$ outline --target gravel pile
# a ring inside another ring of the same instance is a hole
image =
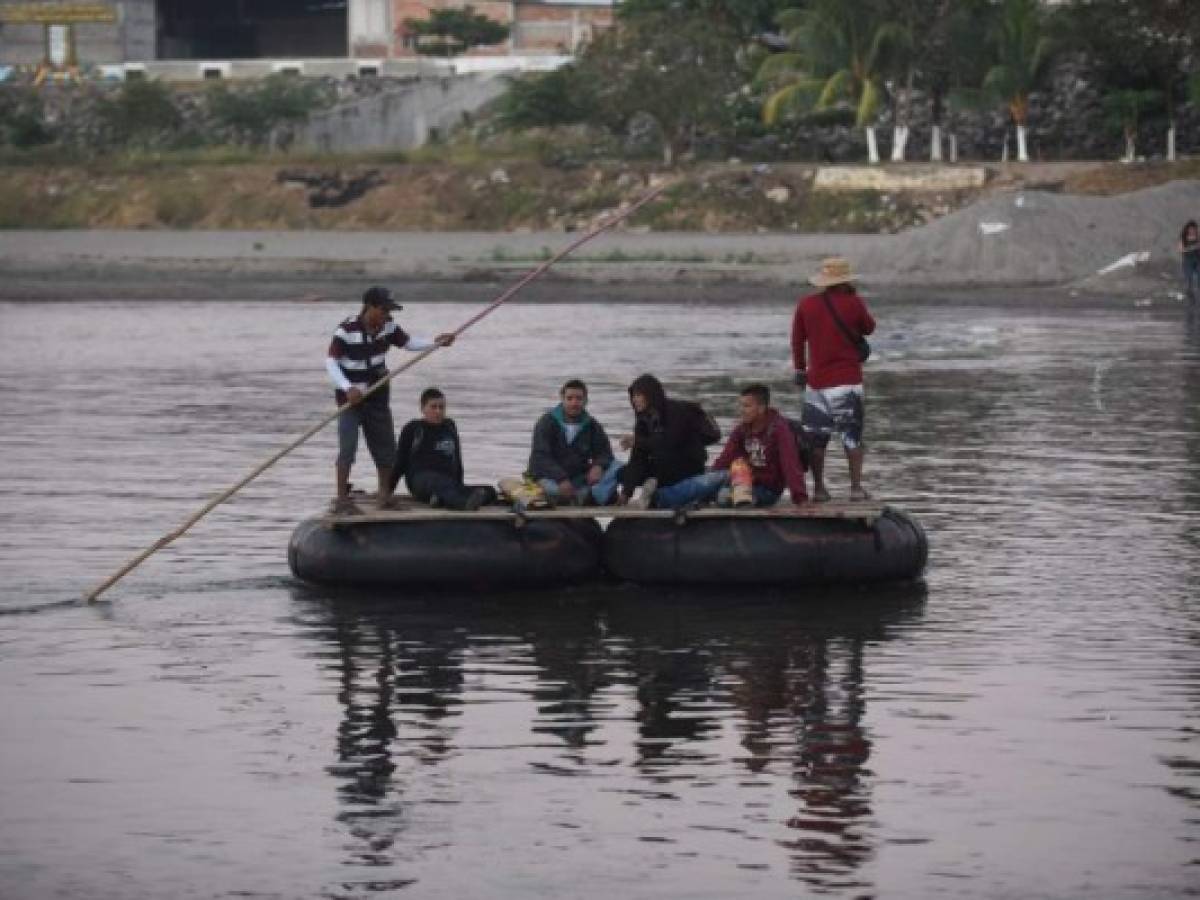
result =
[[[1179,181],[1115,197],[1074,196],[1040,191],[1022,191],[993,196],[918,229],[902,233],[870,248],[859,264],[868,280],[883,284],[966,285],[1065,285],[1083,282],[1097,288],[1106,277],[1121,278],[1134,268],[1158,279],[1179,269],[1177,245],[1182,224],[1190,218],[1200,219],[1200,181]],[[1098,272],[1124,260],[1128,261],[1103,276]]]

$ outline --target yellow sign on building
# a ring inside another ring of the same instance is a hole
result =
[[[59,25],[81,23],[113,23],[117,21],[117,11],[112,5],[105,3],[92,3],[76,2],[62,3],[40,2],[28,2],[26,3],[8,3],[0,5],[0,22],[15,24],[54,24]]]

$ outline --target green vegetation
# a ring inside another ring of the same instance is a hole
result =
[[[18,88],[0,92],[0,146],[7,146],[23,150],[41,147],[53,141],[54,135],[45,118],[43,109],[35,90]]]
[[[502,128],[517,130],[548,126],[569,125],[587,121],[596,111],[597,101],[590,83],[579,77],[575,65],[569,64],[558,69],[531,77],[510,79],[509,89],[501,99],[497,113],[498,121]]]
[[[763,119],[769,125],[777,123],[788,108],[803,113],[828,110],[837,104],[847,104],[854,110],[856,126],[866,129],[871,162],[878,162],[874,123],[886,93],[885,80],[896,59],[912,47],[912,33],[895,22],[864,18],[859,8],[834,0],[821,0],[810,7],[785,11],[780,17],[793,51],[768,57],[758,69],[758,83],[772,89],[763,106]]]
[[[1025,132],[1028,119],[1029,96],[1043,78],[1053,54],[1054,46],[1047,34],[1040,0],[1003,0],[999,15],[988,34],[994,62],[985,75],[982,86],[983,90],[1005,104],[1017,129],[1018,160],[1029,161]]]
[[[321,97],[315,83],[280,73],[248,86],[232,89],[220,82],[209,90],[207,101],[214,122],[231,136],[233,144],[258,148],[264,146],[275,129],[282,125],[292,125],[304,122],[311,112],[321,105]]]
[[[656,144],[666,162],[682,157],[717,158],[745,139],[776,135],[784,146],[796,128],[822,125],[824,116],[849,117],[866,131],[871,161],[878,161],[873,130],[882,111],[889,110],[894,126],[893,161],[903,161],[914,97],[926,97],[934,126],[954,128],[968,112],[1000,106],[1017,134],[1017,158],[1026,160],[1031,94],[1043,87],[1060,63],[1083,75],[1107,101],[1110,121],[1160,124],[1172,134],[1166,156],[1172,160],[1174,124],[1180,102],[1200,103],[1200,19],[1189,0],[1071,0],[1053,6],[1032,0],[709,0],[629,0],[620,6],[617,25],[587,46],[576,64],[558,72],[517,79],[502,103],[500,125],[513,130],[583,123],[624,140],[623,155],[636,158],[645,142]],[[751,110],[761,111],[761,122],[746,114]],[[932,152],[940,160],[940,136]]]
[[[124,82],[115,94],[100,100],[98,111],[100,120],[103,124],[103,143],[108,146],[144,149],[176,145],[180,142],[177,133],[181,120],[181,116],[173,101],[171,89],[163,83],[155,81],[136,80]]]
[[[427,19],[406,19],[403,24],[406,31],[415,37],[415,47],[418,53],[435,56],[453,57],[475,47],[495,45],[505,40],[509,34],[509,27],[475,11],[470,4],[461,9],[452,8],[432,9]]]

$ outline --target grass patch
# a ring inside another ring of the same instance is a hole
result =
[[[154,201],[154,216],[157,221],[166,227],[179,229],[192,227],[203,219],[208,212],[207,198],[198,190],[192,187],[178,188],[163,186],[156,193]]]

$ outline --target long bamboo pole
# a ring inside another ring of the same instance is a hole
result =
[[[155,553],[183,535],[212,510],[227,500],[281,459],[310,439],[351,406],[347,403],[338,408],[252,470],[236,483],[213,498],[177,528],[163,536],[124,565],[106,580],[83,596],[87,603],[93,602],[113,585]],[[533,269],[520,280],[451,333],[457,337],[505,303],[556,263],[592,239],[625,219],[665,191],[673,183],[668,181],[648,192],[630,206],[616,213]],[[364,399],[434,353],[439,347],[435,346],[424,350],[363,392]]]

